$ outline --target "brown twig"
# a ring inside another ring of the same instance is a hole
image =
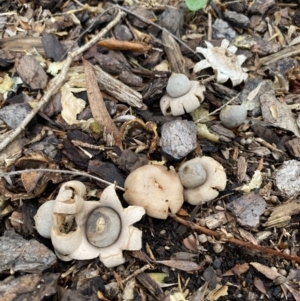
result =
[[[114,39],[105,39],[98,42],[97,45],[98,46],[109,49],[113,50],[124,51],[129,51],[138,52],[140,53],[145,52],[151,49],[152,47],[152,45],[144,44],[146,43],[127,41],[122,41]]]
[[[112,183],[95,176],[89,174],[85,172],[79,171],[60,170],[43,168],[38,168],[40,169],[29,169],[17,171],[7,172],[0,172],[0,177],[8,176],[17,175],[25,173],[36,172],[36,171],[43,172],[61,173],[68,174],[72,174],[72,175],[88,177],[95,180],[105,184],[108,185],[114,184]],[[124,188],[117,185],[115,187],[120,190],[125,191],[125,189]]]
[[[76,57],[84,52],[97,42],[119,22],[121,18],[125,16],[125,12],[120,11],[119,12],[113,21],[112,21],[103,29],[89,41],[84,45],[78,49],[69,53],[64,65],[60,73],[51,80],[46,91],[44,95],[38,103],[36,107],[34,107],[30,113],[26,116],[19,126],[10,133],[0,144],[0,151],[4,150],[6,146],[12,142],[25,128],[32,119],[39,111],[49,100],[52,95],[59,90],[65,81],[67,77],[67,73],[71,64]]]
[[[243,247],[261,252],[266,254],[273,255],[300,263],[300,257],[296,256],[292,256],[282,252],[277,251],[271,248],[266,247],[252,244],[252,243],[247,242],[231,237],[226,237],[223,232],[217,232],[201,226],[189,221],[187,221],[173,214],[168,215],[173,218],[176,221],[189,228],[198,232],[206,234],[214,237],[219,240],[227,242],[230,242]]]

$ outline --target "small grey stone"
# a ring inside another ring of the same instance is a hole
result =
[[[37,241],[33,239],[29,240],[26,240],[21,236],[12,231],[6,231],[3,236],[0,237],[0,273],[12,269],[16,272],[19,271],[30,273],[38,273],[43,271],[49,268],[57,262],[55,254],[42,244]]]
[[[187,76],[183,74],[179,74],[173,73],[175,74],[172,74],[168,81],[168,83],[166,89],[168,95],[174,98],[176,98],[184,95],[189,92],[189,91],[191,88],[191,83]]]
[[[160,144],[162,148],[163,152],[164,152],[168,155],[177,160],[181,159],[187,155],[196,148],[197,142],[197,130],[196,126],[193,122],[185,120],[176,120],[169,122],[165,123],[162,127],[161,139]]]
[[[220,119],[223,125],[228,128],[234,128],[239,126],[246,120],[247,114],[247,110],[245,106],[241,105],[228,105],[221,110],[220,115]]]
[[[222,262],[220,258],[216,258],[213,263],[213,267],[216,269],[219,269],[221,266]]]
[[[212,27],[213,31],[213,33],[212,34],[214,39],[226,39],[230,41],[236,37],[237,33],[227,22],[222,20],[223,19],[216,19]]]

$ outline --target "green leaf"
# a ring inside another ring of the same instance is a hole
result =
[[[187,6],[189,10],[194,11],[196,11],[200,9],[206,5],[208,1],[209,0],[185,0]]]

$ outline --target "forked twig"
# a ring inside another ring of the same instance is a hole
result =
[[[0,151],[4,150],[6,146],[12,142],[25,128],[32,119],[39,111],[49,100],[53,94],[59,90],[65,81],[67,77],[67,73],[71,64],[76,57],[84,52],[97,42],[117,24],[126,14],[120,10],[117,15],[114,20],[113,20],[103,29],[89,41],[84,45],[78,49],[69,53],[65,62],[64,66],[59,74],[53,78],[50,82],[47,90],[44,95],[38,103],[36,107],[34,107],[30,113],[26,116],[19,126],[10,133],[0,144]]]
[[[114,184],[112,183],[95,176],[89,174],[85,172],[79,171],[81,172],[76,171],[62,170],[50,169],[44,168],[40,168],[38,169],[29,169],[17,171],[7,172],[0,173],[0,177],[8,176],[17,175],[25,173],[34,172],[50,172],[55,173],[72,174],[72,175],[88,177],[95,180],[105,184],[108,185]],[[115,187],[120,190],[125,191],[125,189],[124,188],[117,185]]]

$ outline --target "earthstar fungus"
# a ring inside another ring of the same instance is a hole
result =
[[[169,79],[167,87],[167,92],[163,96],[160,101],[160,107],[163,115],[170,115],[177,116],[185,114],[193,111],[199,107],[204,98],[203,92],[205,91],[205,86],[201,85],[199,81],[190,81],[185,75],[181,74],[173,74]]]
[[[247,69],[241,67],[241,66],[247,58],[243,55],[236,55],[237,47],[233,45],[229,46],[230,42],[225,39],[222,42],[220,47],[215,47],[209,42],[205,41],[207,48],[197,47],[196,51],[201,53],[206,58],[196,64],[194,68],[195,73],[199,72],[204,69],[211,67],[215,71],[217,83],[225,83],[229,78],[232,82],[232,86],[237,86],[248,78]]]
[[[53,202],[52,219],[51,228],[48,223],[43,229],[43,220],[49,212],[42,207],[46,205],[52,207],[47,202],[40,207],[35,217],[37,231],[44,237],[50,237],[56,253],[59,258],[64,261],[68,261],[73,259],[82,260],[92,259],[98,256],[105,266],[112,267],[122,264],[125,260],[121,250],[140,250],[142,241],[141,240],[142,232],[131,225],[141,219],[145,212],[144,208],[137,206],[130,206],[124,210],[116,194],[114,185],[108,186],[103,192],[99,201],[85,201],[86,189],[85,185],[78,181],[69,181],[62,185],[56,198]]]
[[[192,159],[186,162],[180,167],[179,172],[179,176],[182,182],[185,187],[184,192],[184,198],[189,204],[194,205],[203,204],[210,201],[214,199],[218,196],[219,192],[225,189],[227,179],[226,174],[222,165],[211,157],[204,156]]]

